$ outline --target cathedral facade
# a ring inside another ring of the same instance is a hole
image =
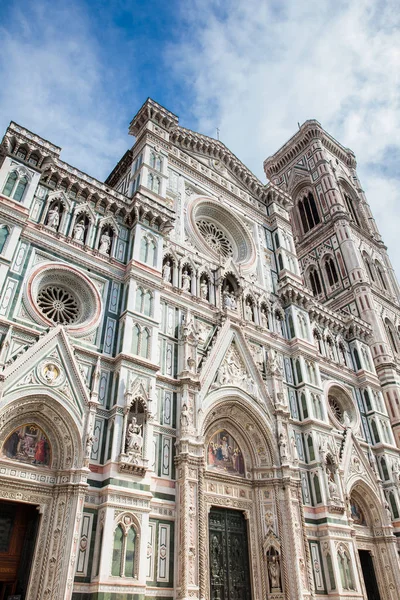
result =
[[[175,115],[149,98],[129,124],[135,142],[103,183],[62,161],[60,147],[11,122],[1,144],[0,172],[0,600],[189,600],[298,600],[303,599],[398,600],[400,585],[400,297],[398,284],[357,175],[355,155],[329,135],[317,121],[306,121],[291,139],[263,164],[269,184],[262,183],[219,141],[181,127]]]

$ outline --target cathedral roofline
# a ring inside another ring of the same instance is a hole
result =
[[[151,120],[168,130],[171,129],[174,125],[178,125],[179,121],[178,117],[173,113],[169,111],[164,107],[149,97],[143,104],[132,120],[129,126],[129,134],[136,136],[145,123],[149,120]]]
[[[319,140],[338,158],[352,168],[356,168],[356,160],[354,152],[341,144],[332,136],[327,132],[317,120],[312,119],[304,122],[296,133],[282,146],[272,155],[264,160],[264,168],[267,178],[270,179],[276,175],[284,168],[302,153],[312,140]]]

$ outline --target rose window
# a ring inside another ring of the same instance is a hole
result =
[[[218,227],[213,223],[209,221],[202,219],[197,222],[197,226],[201,234],[205,240],[207,244],[211,246],[213,250],[225,257],[232,256],[233,254],[233,247],[223,230]]]
[[[185,227],[189,237],[201,252],[211,257],[216,261],[221,261],[225,262],[230,259],[247,269],[254,268],[256,257],[255,247],[252,236],[252,224],[249,218],[244,217],[225,206],[225,201],[221,198],[217,200],[199,197],[189,203],[185,219]]]
[[[79,337],[91,335],[100,322],[102,315],[102,302],[98,286],[99,282],[95,278],[90,279],[83,271],[65,263],[47,262],[36,265],[27,277],[24,289],[24,303],[31,318],[42,326],[65,326],[70,334]]]
[[[337,399],[333,396],[329,395],[328,398],[329,405],[334,415],[338,421],[342,423],[343,421],[343,410],[340,404]]]
[[[63,289],[61,286],[49,285],[40,290],[37,299],[37,303],[43,314],[55,324],[69,325],[74,323],[78,320],[80,312],[77,300],[69,290]]]

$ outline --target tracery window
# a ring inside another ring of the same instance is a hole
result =
[[[354,201],[352,197],[347,194],[344,194],[345,201],[347,209],[350,215],[356,223],[359,227],[360,226],[360,222],[359,217],[357,213],[356,207],[354,205]]]
[[[328,280],[329,285],[332,287],[336,284],[337,284],[339,280],[337,271],[336,266],[332,257],[328,257],[325,261],[325,268]]]
[[[133,578],[137,578],[137,573],[136,548],[137,530],[132,522],[132,518],[127,514],[117,526],[114,533],[112,560],[112,565],[111,572],[112,576],[126,577]]]
[[[320,223],[320,219],[318,211],[315,200],[312,193],[308,192],[310,193],[298,202],[298,208],[303,229],[303,232],[306,233]]]
[[[396,519],[400,518],[399,517],[399,513],[397,505],[393,492],[390,492],[389,495],[389,501],[393,518]]]
[[[375,278],[372,265],[371,264],[370,259],[367,253],[365,252],[363,252],[363,257],[365,265],[366,265],[369,276],[372,282],[375,282]]]
[[[140,260],[145,263],[155,267],[157,259],[157,245],[154,239],[150,236],[144,235],[141,241],[140,256]]]
[[[26,176],[18,177],[18,173],[14,170],[8,177],[5,185],[3,189],[3,194],[7,196],[12,198],[17,201],[21,201],[23,197],[28,183],[28,179]]]
[[[379,282],[381,286],[384,290],[387,290],[387,286],[383,269],[379,261],[375,261],[375,269],[378,275]]]
[[[60,285],[49,285],[42,288],[39,292],[37,299],[38,306],[42,313],[55,324],[69,325],[75,323],[80,318],[80,312],[78,300],[71,291],[64,288]]]
[[[314,296],[318,296],[322,294],[322,288],[319,274],[317,270],[318,269],[312,268],[309,272],[309,277],[311,288],[312,291]]]
[[[131,351],[133,355],[141,356],[144,358],[148,358],[149,354],[150,344],[150,332],[147,327],[142,328],[137,324],[133,327],[132,334]]]
[[[335,396],[331,395],[328,395],[328,402],[331,409],[335,417],[338,421],[342,423],[343,421],[343,412],[344,414],[343,408],[340,403]]]
[[[396,339],[395,331],[393,326],[391,322],[386,317],[385,322],[385,324],[386,330],[392,351],[396,354],[398,353],[398,345]]]
[[[158,194],[160,193],[161,181],[159,177],[154,175],[152,174],[154,173],[149,173],[148,178],[148,188]]]
[[[138,287],[136,294],[136,311],[140,312],[147,316],[151,316],[152,310],[152,298],[153,300],[152,294],[147,290],[142,289],[144,288]]]
[[[233,256],[233,246],[223,230],[214,223],[205,219],[197,220],[197,226],[203,238],[216,252],[224,257]]]

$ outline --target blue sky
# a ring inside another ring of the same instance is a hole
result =
[[[63,147],[62,159],[103,180],[133,140],[127,135],[128,123],[145,99],[150,96],[178,115],[182,125],[213,136],[219,126],[222,141],[263,180],[262,162],[296,131],[298,122],[315,117],[336,138],[357,153],[359,175],[396,269],[400,275],[400,253],[396,250],[400,227],[400,19],[397,0],[360,0],[355,1],[299,0],[207,0],[131,1],[107,0],[87,1],[32,0],[24,3],[13,1],[0,5],[0,38],[3,42],[0,57],[0,132],[4,131],[11,119]]]

